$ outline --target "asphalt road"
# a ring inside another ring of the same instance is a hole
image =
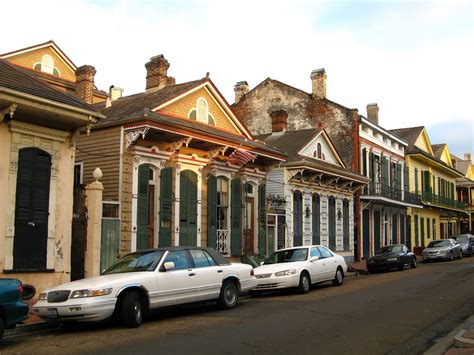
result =
[[[140,328],[128,330],[115,321],[77,326],[70,328],[57,328],[8,337],[0,344],[0,353],[35,353],[160,354],[322,354],[419,354],[434,344],[436,340],[448,333],[474,312],[474,257],[456,261],[427,264],[419,264],[419,268],[365,276],[347,277],[341,288],[326,284],[315,286],[307,295],[296,295],[290,292],[276,293],[257,298],[243,297],[238,307],[228,311],[220,311],[212,304],[187,306],[183,308],[162,310],[150,315]]]

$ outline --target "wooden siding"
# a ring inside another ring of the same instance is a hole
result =
[[[216,122],[216,127],[235,133],[239,134],[239,133],[229,120],[229,119],[225,114],[221,106],[216,103],[213,98],[206,89],[202,88],[163,108],[160,112],[166,113],[185,118],[187,118],[190,111],[194,108],[196,108],[196,103],[199,97],[205,98],[208,104],[208,108],[209,112],[213,117]]]
[[[267,196],[284,196],[284,170],[285,169],[282,168],[278,169],[273,169],[268,173],[267,178],[267,183],[266,188],[267,192]]]
[[[76,144],[76,163],[83,162],[83,180],[84,184],[88,184],[94,180],[92,174],[95,168],[98,167],[102,170],[103,176],[101,180],[104,186],[103,199],[118,201],[119,197],[119,173],[120,151],[120,127],[114,127],[108,129],[93,131],[88,135],[82,133],[78,138]]]

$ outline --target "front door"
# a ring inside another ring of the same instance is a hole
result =
[[[139,166],[138,171],[138,190],[137,213],[137,229],[136,246],[136,250],[142,250],[147,248],[149,231],[149,225],[153,219],[153,214],[150,222],[150,196],[149,191],[150,169],[150,164],[144,164]]]
[[[245,239],[245,253],[254,253],[254,217],[253,219],[254,213],[254,198],[246,196],[245,200],[244,233]]]
[[[15,233],[13,251],[13,266],[15,270],[45,270],[46,268],[49,202],[51,167],[51,157],[48,153],[37,148],[23,148],[19,152],[15,214]]]
[[[183,170],[180,175],[180,225],[179,244],[182,246],[197,246],[197,174],[190,170]]]
[[[173,170],[172,168],[165,168],[161,170],[160,185],[160,210],[159,214],[160,218],[159,223],[159,247],[167,247],[171,246],[171,232],[172,210],[172,203],[174,194],[172,186]]]

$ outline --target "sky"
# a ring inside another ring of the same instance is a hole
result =
[[[144,91],[146,72],[144,65],[153,55],[163,54],[171,65],[168,72],[178,83],[203,78],[209,71],[211,79],[230,104],[234,102],[234,84],[246,79],[251,89],[269,77],[311,93],[310,73],[313,69],[324,68],[327,74],[327,98],[347,107],[356,108],[365,116],[367,103],[377,103],[379,107],[379,124],[387,129],[425,125],[432,144],[447,143],[450,152],[462,157],[466,152],[474,153],[474,65],[474,4],[473,0],[419,1],[390,0],[382,1],[237,0],[196,1],[174,0],[136,0],[132,1],[92,0],[50,1],[37,2],[17,0],[2,3],[2,33],[0,37],[0,54],[52,40],[60,47],[77,66],[88,64],[96,68],[95,84],[98,88],[107,91],[110,85],[122,87],[125,96]]]

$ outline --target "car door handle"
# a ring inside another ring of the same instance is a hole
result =
[[[224,271],[222,270],[217,270],[217,273],[222,273]]]
[[[34,222],[28,222],[29,227],[30,226],[33,226],[34,228],[35,224]]]
[[[191,277],[197,275],[195,273],[191,273],[187,275]]]

